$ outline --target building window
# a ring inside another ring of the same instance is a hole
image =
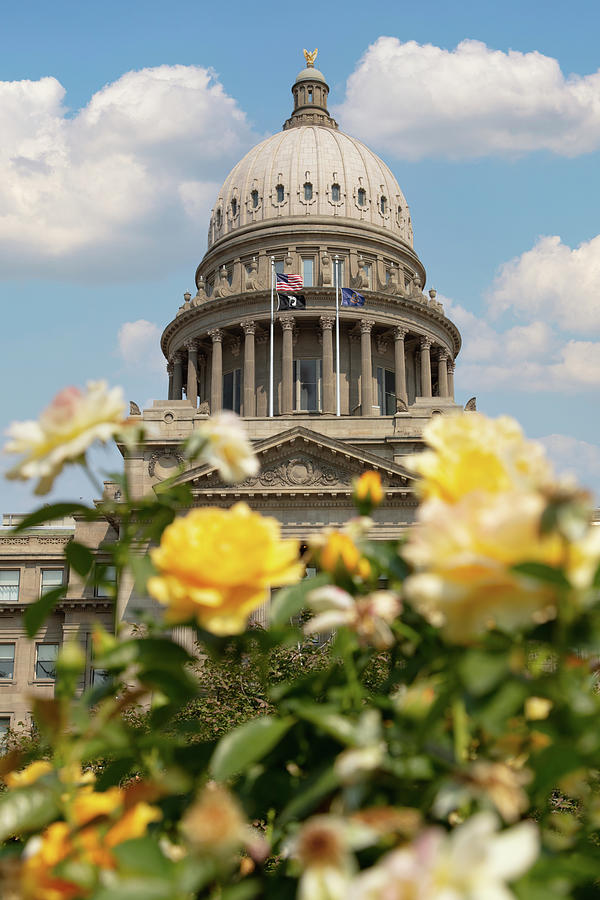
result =
[[[105,565],[99,564],[97,567],[97,574],[98,582],[95,586],[95,596],[99,598],[114,598],[116,593],[116,568],[111,565]]]
[[[341,197],[341,193],[340,184],[334,183],[331,189],[331,198],[333,202],[339,202]]]
[[[10,716],[0,716],[0,744],[4,741],[7,735],[10,728],[11,721]]]
[[[9,680],[13,679],[14,675],[15,645],[14,643],[4,643],[0,645],[0,680]]]
[[[366,206],[366,193],[365,189],[361,188],[358,190],[357,197],[358,205],[363,207]]]
[[[394,415],[396,411],[395,382],[395,372],[381,367],[377,367],[377,379],[378,403],[381,415]]]
[[[231,209],[232,217],[235,218],[237,214],[237,200],[234,198],[232,198],[231,203]]]
[[[303,286],[308,287],[313,286],[314,282],[314,260],[311,256],[311,258],[303,258],[302,261]]]
[[[385,196],[381,196],[380,201],[380,210],[382,215],[386,215],[387,214],[388,206],[388,202],[386,197]]]
[[[231,410],[239,414],[241,407],[241,370],[239,368],[223,375],[223,409]]]
[[[308,88],[308,103],[313,103],[313,90],[312,88]]]
[[[284,260],[282,259],[276,259],[275,262],[274,267],[276,275],[277,274],[283,274],[284,272]]]
[[[365,275],[367,279],[367,285],[368,289],[372,290],[372,265],[369,263],[364,263],[362,268]]]
[[[0,571],[0,602],[14,603],[18,601],[20,569],[5,569]]]
[[[294,407],[297,411],[316,412],[321,411],[321,359],[299,359],[294,361]]]
[[[312,183],[306,182],[304,185],[304,198],[306,202],[312,200],[313,194],[313,188]]]
[[[205,292],[206,290],[207,297],[209,297],[213,294],[214,286],[214,275],[213,277],[208,280],[207,279],[206,285]]]
[[[43,595],[49,591],[61,586],[64,582],[64,568],[44,568],[41,570],[40,591],[40,595]]]
[[[344,260],[335,260],[335,258],[333,262],[334,266],[334,287],[336,283],[335,279],[337,270],[337,286],[341,288],[345,286],[344,283]]]
[[[217,229],[220,229],[222,224],[222,216],[221,209],[216,210],[216,218],[215,216],[216,225]]]
[[[398,205],[397,210],[397,214],[398,222],[401,223],[402,221],[402,206],[400,205]]]
[[[91,685],[95,687],[105,684],[109,680],[110,674],[108,670],[104,669],[96,668],[92,666],[91,673]]]
[[[255,210],[258,207],[259,203],[259,195],[257,190],[256,189],[251,191],[251,200],[252,206]]]
[[[59,643],[41,643],[36,645],[35,679],[42,680],[54,680],[56,677],[56,660],[58,655]]]
[[[283,203],[285,198],[284,189],[283,184],[278,184],[276,187],[276,199],[277,203]]]

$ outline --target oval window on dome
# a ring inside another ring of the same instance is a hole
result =
[[[366,193],[365,189],[361,188],[360,188],[357,193],[357,197],[358,205],[363,207],[366,206]]]
[[[278,184],[276,187],[276,201],[279,203],[283,203],[285,198],[284,192],[284,188],[282,184]]]
[[[388,210],[388,202],[386,197],[385,196],[381,196],[380,201],[380,210],[382,215],[386,215]]]
[[[304,198],[306,202],[312,200],[313,194],[313,188],[312,183],[306,182],[304,185]]]
[[[231,209],[232,217],[235,218],[237,214],[237,200],[234,198],[232,198],[231,203]]]
[[[339,202],[341,197],[341,192],[340,185],[336,183],[332,184],[331,193],[332,202]]]
[[[251,198],[252,208],[256,209],[258,207],[259,201],[259,196],[258,191],[255,189],[251,191]]]

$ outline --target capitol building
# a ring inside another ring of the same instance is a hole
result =
[[[293,107],[280,132],[256,145],[230,172],[214,200],[208,232],[208,248],[196,270],[196,294],[185,293],[182,305],[174,304],[160,343],[166,360],[165,397],[142,411],[132,402],[132,413],[149,428],[150,441],[125,459],[134,496],[143,496],[182,465],[181,442],[212,413],[228,408],[241,414],[261,464],[259,473],[240,484],[224,485],[210,466],[194,464],[178,477],[191,485],[195,505],[228,506],[243,499],[254,509],[280,519],[284,535],[302,540],[327,525],[341,525],[353,514],[352,480],[369,468],[381,474],[386,498],[375,514],[374,538],[391,539],[413,520],[416,502],[413,477],[403,466],[403,457],[422,448],[422,429],[431,416],[460,410],[454,399],[454,369],[462,338],[431,289],[426,292],[426,269],[415,251],[410,210],[396,178],[385,163],[362,142],[341,132],[328,110],[329,87],[312,54],[306,54],[306,64],[292,85]],[[14,536],[5,526],[0,534],[0,731],[27,719],[27,697],[53,695],[53,660],[62,641],[75,634],[89,649],[89,683],[94,679],[89,635],[95,619],[110,627],[113,601],[67,570],[61,552],[72,537],[94,549],[101,564],[105,547],[117,538],[117,522],[87,523],[70,519]],[[23,606],[60,581],[68,583],[67,593],[34,642],[26,639],[22,624]],[[271,314],[273,274],[301,275],[304,303],[287,307]],[[134,622],[139,609],[151,603],[125,582],[117,600],[119,617]],[[364,305],[336,306],[336,283],[364,298]],[[118,499],[118,486],[108,483],[105,491]]]

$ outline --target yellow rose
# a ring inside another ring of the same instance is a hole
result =
[[[502,416],[495,421],[475,412],[456,415],[435,416],[424,429],[423,438],[431,449],[407,458],[402,464],[422,477],[418,488],[424,498],[438,498],[450,503],[455,503],[472,491],[483,491],[495,494],[510,491],[528,491],[542,489],[553,482],[553,472],[540,443],[526,440],[518,423],[510,417]]]
[[[107,442],[123,429],[125,418],[125,404],[121,388],[108,389],[105,382],[88,382],[86,393],[75,387],[64,388],[54,399],[37,421],[14,422],[8,427],[7,434],[12,439],[4,448],[5,452],[23,454],[21,461],[5,474],[7,478],[24,480],[39,478],[35,494],[46,494],[67,462],[77,460],[84,456],[89,446],[95,441]]]
[[[369,561],[363,556],[351,537],[347,533],[327,529],[310,543],[316,553],[318,563],[321,569],[332,574],[340,573],[358,577],[362,579],[368,579],[371,573],[371,567]]]
[[[22,770],[18,772],[7,773],[4,777],[5,782],[9,788],[17,788],[31,785],[41,777],[47,774],[53,770],[52,764],[48,761],[44,760],[40,760],[32,763]]]
[[[228,855],[241,847],[247,838],[247,823],[236,798],[224,787],[211,781],[203,788],[198,798],[187,811],[181,822],[181,829],[187,841],[193,849],[202,853],[221,855]]]
[[[354,499],[360,511],[366,513],[370,512],[372,508],[377,506],[383,501],[383,492],[380,473],[372,470],[367,470],[354,483]]]
[[[512,493],[486,496],[483,503],[481,494],[473,493],[451,506],[439,500],[429,500],[420,507],[418,524],[412,529],[401,553],[417,571],[404,581],[406,596],[431,623],[441,627],[450,640],[462,643],[492,627],[510,629],[536,621],[544,621],[555,615],[556,588],[552,585],[512,572],[511,567],[522,562],[535,561],[558,567],[567,561],[564,541],[554,533],[540,537],[539,526],[545,502],[541,495]]]
[[[205,629],[219,635],[241,633],[244,629],[248,615],[267,599],[270,587],[296,583],[304,575],[304,565],[298,561],[299,545],[296,540],[282,540],[280,534],[280,525],[274,518],[262,516],[250,510],[246,504],[240,502],[228,510],[209,507],[194,510],[184,517],[177,518],[163,533],[160,546],[151,552],[152,560],[160,574],[148,580],[148,592],[166,607],[166,620],[173,624],[195,620]]]

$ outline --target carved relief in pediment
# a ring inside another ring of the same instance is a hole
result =
[[[346,486],[351,483],[352,475],[348,472],[303,453],[297,453],[289,459],[276,461],[263,467],[258,474],[245,480],[241,486],[246,487],[265,486],[263,487],[282,486],[291,488],[298,487],[323,487]]]

